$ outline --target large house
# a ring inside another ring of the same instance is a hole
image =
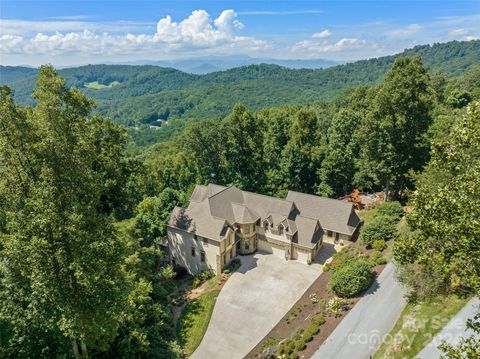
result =
[[[185,267],[193,275],[207,268],[218,274],[234,258],[238,255],[250,254],[259,250],[277,255],[288,260],[296,260],[307,263],[313,260],[320,249],[324,240],[333,242],[352,240],[356,235],[361,222],[354,210],[352,204],[333,199],[290,191],[285,199],[262,195],[241,190],[234,186],[226,187],[213,184],[206,186],[196,185],[187,208],[175,207],[169,219],[167,227],[169,249],[172,260],[177,264]]]

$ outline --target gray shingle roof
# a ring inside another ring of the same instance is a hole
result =
[[[277,198],[244,191],[234,187],[226,187],[210,184],[206,186],[196,186],[191,197],[189,205],[186,209],[175,207],[168,222],[169,226],[177,228],[213,239],[220,240],[224,237],[227,229],[236,223],[245,224],[254,223],[259,219],[268,219],[276,227],[281,223],[289,234],[293,236],[293,241],[301,245],[311,247],[323,236],[323,229],[351,235],[361,221],[353,210],[351,204],[331,199],[289,191],[286,199]],[[316,231],[317,225],[321,228]]]
[[[322,227],[324,229],[345,234],[352,235],[355,230],[361,222],[357,214],[354,212],[352,204],[338,200],[301,193],[293,191],[289,191],[287,195],[287,200],[294,201],[302,216],[319,219]]]

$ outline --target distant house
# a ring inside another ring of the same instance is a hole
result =
[[[206,186],[196,185],[187,208],[175,207],[169,219],[167,229],[170,254],[175,263],[185,267],[192,275],[204,269],[209,269],[218,274],[237,255],[250,254],[258,250],[277,255],[288,260],[295,260],[307,263],[313,260],[325,240],[331,242],[343,240],[353,240],[361,222],[354,210],[352,204],[332,199],[290,191],[285,199],[262,195],[241,190],[233,186],[227,187],[210,184]]]

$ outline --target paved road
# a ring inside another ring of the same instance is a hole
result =
[[[476,313],[480,312],[480,298],[474,298],[469,302],[465,306],[442,330],[418,355],[418,358],[423,359],[437,359],[443,353],[437,348],[442,342],[444,340],[451,344],[457,344],[461,337],[468,337],[475,333],[466,327],[467,319],[474,317]],[[480,335],[478,335],[478,339],[480,340]]]
[[[403,290],[399,283],[396,282],[394,277],[395,267],[392,263],[389,263],[382,272],[378,279],[351,311],[340,323],[337,327],[312,357],[316,359],[348,359],[352,358],[359,359],[369,358],[375,351],[381,343],[381,338],[390,331],[393,326],[400,315],[406,303]]]
[[[274,255],[257,253],[252,256],[241,257],[242,265],[239,270],[230,277],[218,296],[209,326],[201,343],[190,358],[197,359],[230,359],[243,358],[282,318],[310,286],[321,273],[321,269],[317,266],[304,264],[294,261],[287,261]]]

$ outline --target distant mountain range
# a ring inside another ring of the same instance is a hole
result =
[[[408,56],[421,56],[425,65],[431,73],[442,73],[445,77],[460,76],[473,66],[479,65],[480,53],[480,39],[466,42],[454,41],[440,44],[416,46],[399,54],[318,69],[301,68],[294,69],[276,64],[252,64],[214,72],[209,71],[218,66],[231,66],[237,61],[246,59],[222,57],[222,61],[213,62],[211,58],[203,58],[211,62],[196,61],[183,63],[184,68],[190,67],[189,73],[172,68],[153,65],[90,65],[59,70],[69,86],[77,86],[96,102],[98,111],[119,122],[127,124],[148,123],[161,119],[199,119],[227,115],[236,102],[242,102],[252,109],[287,104],[305,104],[334,98],[341,91],[361,85],[373,85],[383,78],[397,58]],[[7,84],[13,89],[16,100],[23,104],[34,104],[31,93],[36,81],[37,70],[26,67],[0,66],[0,84]],[[289,62],[290,67],[297,66],[306,67],[315,63]],[[193,72],[209,72],[204,74],[194,74]]]
[[[237,67],[252,65],[267,64],[273,64],[293,69],[299,69],[303,68],[310,69],[316,69],[325,68],[336,65],[342,64],[339,62],[321,59],[301,60],[285,60],[266,58],[255,58],[247,56],[207,56],[205,57],[200,57],[167,61],[152,61],[142,60],[133,62],[111,63],[112,64],[141,65],[154,65],[164,67],[169,67],[189,73],[198,74],[204,74],[231,69]]]

